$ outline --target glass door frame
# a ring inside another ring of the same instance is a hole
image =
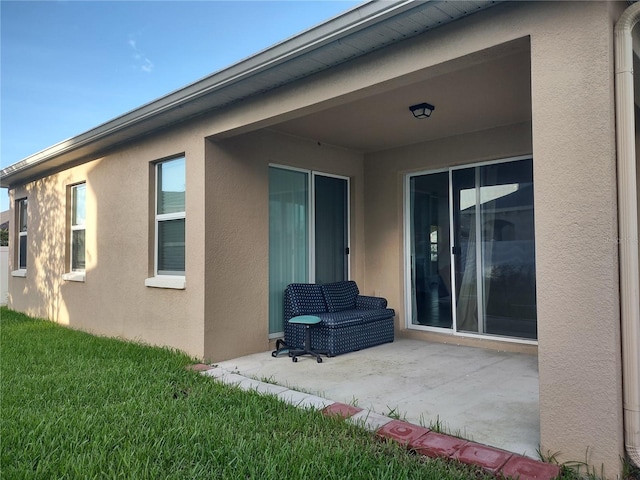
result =
[[[316,232],[315,226],[316,222],[315,179],[318,176],[338,179],[346,181],[346,241],[347,247],[351,252],[351,204],[350,179],[349,177],[312,170],[304,170],[300,169],[298,170],[308,172],[310,185],[309,190],[310,200],[309,198],[310,214],[310,228],[309,235],[310,243],[309,247],[310,251],[310,267],[309,271],[310,275],[309,283],[314,283],[316,279]],[[346,279],[351,279],[351,269],[350,252],[346,260]]]
[[[453,171],[490,165],[513,162],[522,160],[533,159],[532,155],[518,156],[433,169],[422,170],[405,174],[403,184],[403,211],[404,281],[405,327],[409,330],[429,331],[449,335],[471,338],[486,339],[514,343],[537,345],[539,341],[525,338],[457,331],[457,312],[458,294],[456,284],[455,259],[452,248],[449,249],[450,261],[452,318],[453,323],[451,328],[412,324],[413,312],[412,284],[411,225],[411,178],[419,176],[448,172],[449,220],[450,247],[453,247],[453,241],[455,237],[453,186]],[[478,286],[482,280],[482,270],[476,267],[477,282]],[[476,250],[481,248],[480,242],[476,243]],[[481,306],[479,315],[484,313]]]
[[[319,171],[273,163],[269,163],[267,168],[274,168],[303,173],[307,174],[307,204],[309,209],[308,228],[308,250],[307,254],[308,268],[308,283],[314,283],[316,274],[315,237],[315,177],[319,176],[346,180],[346,235],[347,247],[351,253],[351,194],[350,177],[327,173]],[[351,279],[351,258],[350,252],[346,261],[347,266],[346,271],[347,279]],[[284,331],[267,334],[269,339],[283,338]]]

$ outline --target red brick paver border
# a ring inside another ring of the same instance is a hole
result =
[[[541,462],[525,457],[518,455],[513,455],[501,469],[501,474],[506,477],[516,478],[520,480],[545,480],[557,477],[560,473],[560,466]]]
[[[520,480],[552,480],[560,475],[560,466],[545,463],[506,451],[455,437],[431,431],[427,428],[396,420],[392,420],[379,428],[375,433],[377,437],[393,440],[405,446],[416,453],[433,458],[437,457],[452,459],[468,464],[478,466],[500,478],[516,478]],[[323,409],[324,415],[336,415],[346,419],[363,410],[350,405],[337,402]]]
[[[328,416],[339,416],[345,419],[349,418],[363,410],[363,409],[350,405],[337,402],[328,406],[323,409],[323,413]]]
[[[416,452],[420,454],[434,458],[437,457],[441,457],[445,458],[452,457],[461,447],[467,443],[467,440],[435,432],[429,432],[428,434],[409,444],[409,447]]]
[[[453,456],[453,458],[463,463],[474,465],[478,465],[492,473],[497,473],[513,455],[513,453],[487,446],[471,442],[468,442],[459,449]]]
[[[393,420],[392,421],[382,426],[376,433],[379,437],[391,439],[404,445],[408,445],[429,433],[429,429],[411,424],[403,421]]]

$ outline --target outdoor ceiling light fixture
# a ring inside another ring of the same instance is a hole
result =
[[[421,119],[430,117],[432,112],[435,110],[434,106],[428,103],[417,104],[409,107],[411,111],[415,118]]]

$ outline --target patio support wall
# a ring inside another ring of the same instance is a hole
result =
[[[274,164],[312,170],[349,177],[351,181],[351,277],[363,284],[363,217],[359,213],[363,204],[363,178],[362,156],[355,152],[267,131],[261,131],[225,140],[206,142],[206,175],[207,193],[205,202],[207,226],[206,233],[206,290],[205,305],[206,317],[204,334],[205,357],[212,362],[268,350],[269,274],[269,195],[268,166]]]
[[[548,9],[544,19],[545,30],[531,38],[534,171],[536,228],[541,433],[543,453],[561,451],[563,460],[587,461],[595,466],[605,465],[607,477],[613,476],[623,454],[619,298],[617,258],[617,231],[613,64],[613,31],[614,17],[610,4],[595,2],[572,7],[571,3]]]

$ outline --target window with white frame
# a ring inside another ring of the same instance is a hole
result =
[[[156,164],[156,202],[155,225],[155,276],[161,276],[166,275],[185,276],[185,193],[186,189],[185,158],[181,157],[165,161]]]
[[[86,208],[86,184],[83,183],[71,186],[71,211],[70,234],[70,270],[76,272],[85,270],[85,230]]]
[[[17,245],[18,246],[17,250],[18,268],[24,271],[27,267],[27,208],[28,202],[26,198],[18,200],[16,203],[17,211],[18,240]]]

